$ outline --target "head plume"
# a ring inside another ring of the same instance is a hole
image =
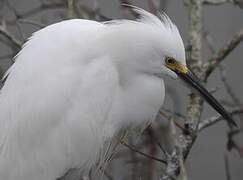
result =
[[[136,6],[135,6],[128,4],[122,4],[123,7],[129,8],[133,11],[137,18],[136,21],[139,22],[146,24],[152,25],[154,26],[158,26],[159,28],[163,28],[164,30],[171,31],[178,31],[177,27],[176,26],[167,15],[165,12],[158,12],[158,17],[148,12],[143,9]]]
[[[180,61],[184,64],[185,64],[185,57],[184,44],[180,35],[179,31],[177,27],[171,20],[167,15],[166,13],[162,12],[158,12],[158,17],[153,14],[150,13],[141,8],[128,4],[121,4],[126,8],[130,8],[133,13],[136,17],[136,21],[124,20],[115,20],[110,22],[111,24],[134,23],[140,23],[150,27],[154,30],[156,30],[160,36],[157,38],[161,37],[161,41],[166,42],[167,47],[169,52],[167,54],[172,56],[176,59]]]

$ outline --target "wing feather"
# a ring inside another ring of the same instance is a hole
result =
[[[0,96],[0,169],[0,179],[11,180],[53,180],[65,174],[69,168],[76,168],[94,163],[97,157],[89,155],[97,154],[105,137],[110,135],[113,131],[108,132],[104,130],[106,122],[118,84],[118,75],[108,56],[104,55],[102,56],[95,51],[88,57],[86,52],[93,46],[95,42],[90,41],[87,35],[92,36],[96,36],[97,29],[103,30],[103,25],[96,23],[78,20],[56,24],[57,28],[49,28],[42,30],[35,35],[19,54],[13,67],[10,69],[8,77],[2,90]],[[74,40],[78,35],[82,36],[83,42],[80,44]],[[72,39],[73,44],[64,44],[67,37]],[[69,23],[76,24],[75,30],[70,29]],[[46,44],[40,48],[39,44]],[[80,50],[77,53],[78,48],[75,46],[79,46]],[[41,53],[46,51],[46,55]],[[69,34],[62,33],[67,31]],[[70,52],[71,49],[72,54],[65,52]]]

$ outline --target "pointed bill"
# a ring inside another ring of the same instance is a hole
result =
[[[222,115],[222,117],[226,120],[232,125],[236,126],[237,128],[237,124],[234,121],[232,117],[218,101],[201,85],[200,81],[186,66],[175,61],[176,62],[171,63],[170,61],[166,66],[172,70],[185,82],[194,89],[199,92],[199,93],[218,113]]]

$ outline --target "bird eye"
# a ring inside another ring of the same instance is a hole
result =
[[[175,64],[176,61],[172,58],[171,57],[167,57],[166,59],[166,63],[174,65],[172,64]]]

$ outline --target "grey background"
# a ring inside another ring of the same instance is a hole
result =
[[[188,172],[190,179],[204,180],[205,179],[226,179],[224,165],[224,152],[229,155],[230,168],[233,180],[243,180],[243,161],[235,151],[230,153],[225,151],[226,135],[227,128],[225,123],[219,123],[219,124],[206,130],[200,134],[187,162]],[[243,10],[230,4],[219,6],[205,6],[203,13],[204,30],[210,33],[214,41],[215,48],[219,48],[229,40],[243,25]],[[238,98],[243,102],[243,82],[243,42],[225,59],[224,64],[227,74],[228,79]],[[166,6],[165,10],[178,27],[180,31],[185,44],[187,44],[188,36],[188,16],[187,9],[181,0],[168,0]],[[179,94],[176,100],[176,111],[183,113],[186,109],[185,104],[187,101],[188,89],[182,85],[170,79],[166,79],[166,83],[169,92],[167,93],[165,106],[171,108],[172,100],[170,96],[170,91],[172,90]],[[60,8],[55,10],[47,10],[29,17],[27,18],[40,22],[45,22],[45,24],[49,24],[60,21],[66,13],[65,9]],[[101,13],[108,17],[115,18],[121,18],[122,14],[118,0],[100,0],[98,1],[101,11]],[[215,95],[218,99],[229,98],[224,89],[217,70],[210,76],[207,86],[209,89],[215,87],[219,88]],[[9,0],[10,4],[19,12],[24,12],[39,5],[39,0]],[[34,26],[26,24],[20,24],[21,27],[24,33],[24,38],[30,36],[32,32],[33,32],[39,29]],[[1,8],[0,11],[0,18],[4,18],[11,20],[15,18],[11,12],[5,8]],[[0,63],[0,67],[1,73],[5,72],[7,68],[11,65],[11,61],[7,58],[1,58]],[[0,42],[0,56],[8,54],[12,52],[12,49]],[[205,106],[202,119],[216,114],[211,108],[206,105]],[[147,1],[141,0],[135,0],[133,4],[148,10]],[[17,38],[22,38],[21,37],[17,30],[15,25],[9,27],[9,31],[13,32]],[[203,55],[205,60],[210,56],[210,52],[204,41],[204,51]],[[116,172],[118,174],[129,169],[128,167],[120,166],[118,165]],[[84,4],[92,8],[94,1],[90,0],[83,0]],[[243,144],[242,136],[238,138],[239,143]],[[0,0],[0,7],[3,2],[3,0]]]

